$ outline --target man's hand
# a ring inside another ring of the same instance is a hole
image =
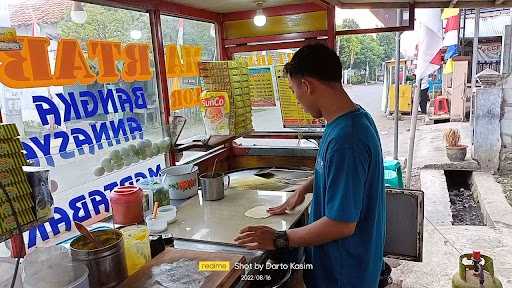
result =
[[[275,250],[274,241],[276,230],[267,226],[249,226],[244,228],[240,231],[240,235],[233,240],[239,245],[241,245],[251,250]]]
[[[303,203],[305,199],[305,194],[312,193],[313,188],[314,178],[312,177],[296,189],[295,193],[282,204],[276,207],[268,208],[267,212],[272,215],[276,215],[285,214],[287,210],[292,210],[296,207]]]
[[[292,210],[304,202],[305,198],[304,192],[302,190],[298,189],[299,190],[296,190],[292,196],[287,199],[284,203],[276,207],[268,208],[267,212],[272,215],[278,215],[285,214],[287,210]]]

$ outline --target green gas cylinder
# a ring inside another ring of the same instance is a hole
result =
[[[485,255],[482,255],[478,252],[473,252],[473,254],[464,254],[459,257],[459,271],[452,276],[452,288],[501,288],[503,287],[499,279],[494,276],[494,271],[493,262],[491,258]],[[482,268],[476,268],[476,266],[483,267],[483,273],[476,272],[475,269],[478,270]],[[483,263],[483,265],[477,264],[478,262]],[[484,282],[481,284],[481,279]]]

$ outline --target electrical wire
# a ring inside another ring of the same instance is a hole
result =
[[[426,217],[424,217],[444,239],[449,245],[450,246],[460,255],[461,255],[464,253],[458,249],[436,226]]]
[[[10,197],[8,193],[5,189],[5,186],[0,181],[0,190],[5,194],[7,201],[9,204],[13,214],[19,235],[22,237],[23,233],[22,228],[19,221],[17,213]],[[21,259],[20,257],[17,257],[17,259],[11,283],[10,288],[14,288],[16,281],[20,263]]]

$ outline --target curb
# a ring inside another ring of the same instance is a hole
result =
[[[512,208],[508,203],[503,192],[501,185],[497,183],[492,175],[488,173],[474,171],[472,179],[472,188],[475,198],[477,198],[480,203],[481,209],[485,217],[484,221],[487,226],[492,226],[512,228]]]

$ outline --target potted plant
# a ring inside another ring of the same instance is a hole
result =
[[[444,140],[446,145],[446,149],[447,157],[450,161],[455,162],[459,162],[464,161],[467,153],[467,145],[460,144],[460,138],[461,138],[459,130],[454,128],[449,128],[444,131]]]

